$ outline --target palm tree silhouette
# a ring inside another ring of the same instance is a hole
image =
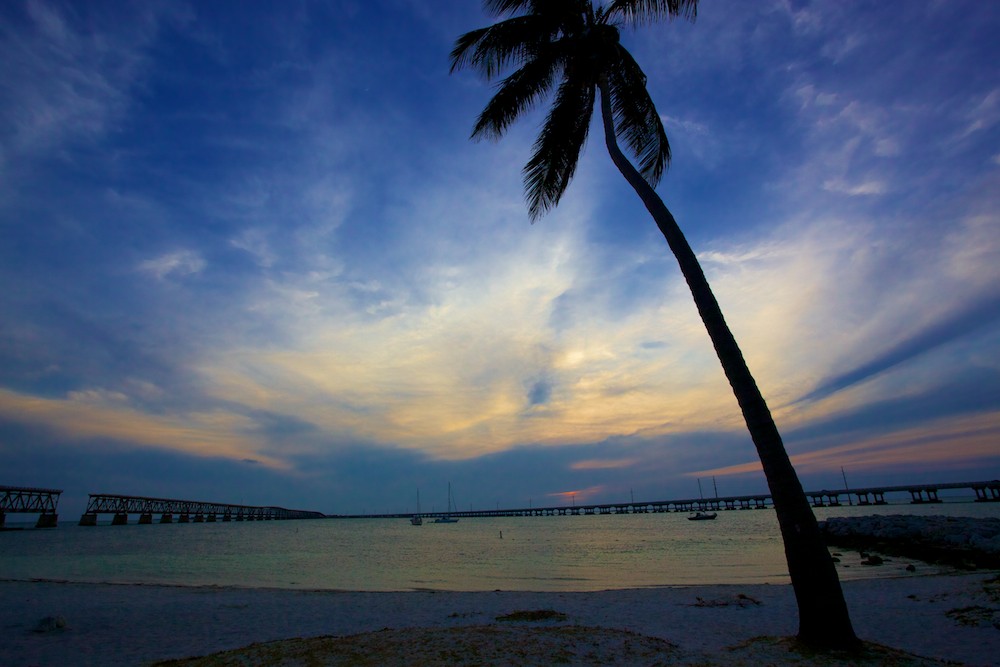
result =
[[[545,99],[555,96],[523,172],[529,215],[533,221],[558,204],[573,176],[591,124],[595,103],[599,101],[606,145],[613,162],[644,203],[677,260],[740,407],[759,456],[772,495],[799,612],[799,639],[815,647],[852,648],[859,644],[853,630],[835,566],[769,410],[749,370],[694,253],[669,210],[654,189],[670,162],[670,147],[659,116],[647,90],[645,74],[619,40],[620,28],[664,18],[696,18],[698,0],[524,0],[484,0],[484,8],[498,23],[460,35],[451,54],[451,71],[471,67],[490,81],[500,79],[497,90],[475,122],[472,138],[498,140],[518,117]],[[634,167],[618,145],[619,137],[638,163]]]

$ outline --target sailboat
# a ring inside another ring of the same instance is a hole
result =
[[[418,526],[422,525],[423,522],[420,513],[420,507],[419,488],[417,491],[417,513],[410,518],[411,525]]]
[[[717,512],[710,512],[698,511],[694,514],[689,516],[688,520],[694,521],[713,520],[717,518]],[[700,498],[704,500],[700,478],[698,480],[699,494]],[[715,479],[713,476],[713,485],[715,489],[715,495],[718,499],[718,493],[717,488],[715,485]]]
[[[449,481],[448,488],[448,506],[447,513],[443,516],[437,517],[433,523],[457,523],[459,519],[450,517],[454,507],[451,486]]]

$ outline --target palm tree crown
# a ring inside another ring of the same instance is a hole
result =
[[[533,221],[555,206],[570,183],[588,134],[598,89],[607,90],[614,118],[614,131],[635,158],[642,178],[655,187],[670,162],[670,147],[660,118],[646,88],[646,76],[628,51],[619,42],[619,27],[664,17],[696,17],[697,0],[617,0],[597,7],[592,0],[485,0],[486,11],[503,19],[496,24],[461,35],[451,53],[452,71],[468,66],[493,81],[509,69],[515,70],[500,81],[495,94],[478,118],[471,137],[498,140],[517,118],[554,92],[555,99],[534,144],[532,154],[523,171],[529,212]]]

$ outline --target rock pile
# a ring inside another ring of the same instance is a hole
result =
[[[890,515],[874,515],[859,517],[832,517],[819,524],[829,544],[853,548],[876,549],[884,552],[931,562],[939,562],[960,566],[1000,568],[1000,519],[936,516]]]

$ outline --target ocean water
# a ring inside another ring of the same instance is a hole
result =
[[[716,521],[689,522],[685,513],[464,519],[457,523],[411,526],[406,519],[360,519],[78,527],[68,520],[57,528],[0,532],[0,579],[305,589],[385,591],[425,589],[467,591],[498,590],[547,591],[582,591],[659,586],[789,582],[774,510],[719,511]],[[1000,516],[1000,503],[947,502],[940,505],[816,508],[817,517],[875,514],[940,514],[958,516]],[[897,559],[881,568],[865,568],[847,556],[839,566],[842,579],[903,575],[905,562]]]

